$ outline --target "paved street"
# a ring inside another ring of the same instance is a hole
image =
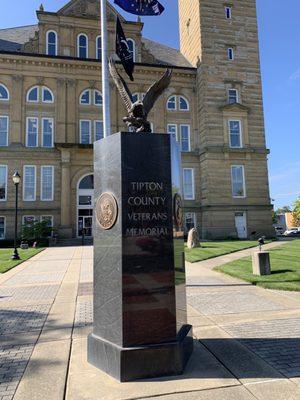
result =
[[[165,378],[120,384],[88,364],[86,360],[86,336],[92,329],[92,247],[49,248],[48,249],[0,277],[0,400],[64,400],[122,400],[152,398],[167,400],[254,399],[295,400],[300,398],[300,293],[265,290],[212,271],[213,266],[244,256],[246,251],[193,264],[187,264],[188,306],[189,322],[194,325],[195,350],[184,375],[176,378]],[[247,256],[254,250],[247,250]]]

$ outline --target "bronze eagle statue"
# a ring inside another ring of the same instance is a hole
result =
[[[123,120],[129,128],[133,128],[137,133],[151,133],[152,131],[150,122],[147,119],[149,114],[155,103],[161,95],[167,88],[171,82],[172,70],[167,69],[163,76],[148,89],[143,100],[133,101],[133,96],[128,86],[123,78],[117,70],[113,57],[110,57],[109,64],[110,73],[113,79],[127,110],[128,114]]]

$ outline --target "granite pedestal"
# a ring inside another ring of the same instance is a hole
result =
[[[88,361],[94,365],[120,381],[124,381],[168,375],[181,374],[193,348],[192,327],[186,323],[186,304],[183,231],[182,226],[180,156],[178,145],[169,134],[157,134],[116,133],[95,143],[94,149],[95,155],[95,200],[98,204],[95,209],[94,234],[94,323],[93,332],[88,339]],[[114,197],[116,202],[117,216],[114,211],[106,213],[109,219],[99,220],[99,200],[104,195]],[[113,227],[110,220],[112,215],[116,216]]]
[[[258,276],[269,275],[271,274],[270,253],[268,252],[254,252],[252,256],[252,260],[253,274]]]

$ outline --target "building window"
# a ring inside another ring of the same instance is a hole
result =
[[[57,33],[54,31],[48,31],[47,34],[46,44],[47,48],[47,55],[56,56],[57,54]]]
[[[0,240],[6,239],[5,238],[6,222],[6,221],[5,217],[0,216]]]
[[[7,166],[5,165],[0,165],[0,201],[6,201],[7,197]]]
[[[229,89],[228,92],[228,100],[229,104],[233,104],[238,103],[238,91],[235,89]]]
[[[28,90],[26,100],[27,98],[27,102],[31,102],[36,103],[42,101],[40,102],[47,103],[53,103],[54,101],[54,96],[52,91],[48,88],[44,86],[42,87],[36,86]]]
[[[26,147],[37,147],[38,145],[38,118],[34,117],[29,117],[27,118],[26,129]]]
[[[53,130],[54,132],[53,125],[53,118],[42,118],[42,147],[46,147],[51,148],[53,147],[53,136],[54,138]]]
[[[83,144],[91,144],[91,121],[89,120],[80,120],[80,143]]]
[[[236,166],[231,166],[231,171],[232,189],[232,193],[234,198],[242,198],[246,197],[245,185],[245,181],[244,166],[238,165],[234,165]]]
[[[84,59],[88,58],[88,39],[86,35],[84,34],[79,34],[77,40],[77,51],[78,57]]]
[[[176,96],[172,96],[168,99],[167,104],[167,110],[168,110],[172,111],[177,110],[177,105]]]
[[[98,36],[96,39],[96,59],[101,60],[102,56],[102,47],[101,36]]]
[[[175,124],[168,124],[167,127],[167,133],[173,136],[173,138],[177,141],[178,141],[177,130],[177,125]]]
[[[242,138],[241,125],[241,121],[237,120],[229,120],[229,139],[230,147],[233,148],[241,148],[242,146]]]
[[[184,152],[189,152],[190,150],[190,125],[180,125],[180,139],[181,151]]]
[[[90,105],[91,103],[91,99],[90,90],[88,89],[84,91],[83,91],[80,97],[80,104],[83,105]]]
[[[227,49],[228,59],[230,60],[234,60],[234,52],[233,48],[229,48]]]
[[[27,165],[29,166],[24,166],[23,177],[23,200],[26,201],[35,201],[36,199],[36,168],[35,166]]]
[[[36,222],[38,222],[38,218],[34,216],[32,216],[26,215],[22,217],[22,225],[26,226],[30,226],[34,224]]]
[[[102,107],[103,105],[103,100],[101,92],[97,90],[94,90],[94,105],[97,106]]]
[[[135,63],[136,59],[136,48],[135,41],[133,39],[129,38],[127,40],[129,50],[133,55],[133,60]]]
[[[41,222],[42,222],[46,221],[47,223],[47,227],[52,228],[53,226],[53,216],[51,215],[42,215],[41,218]]]
[[[184,199],[187,200],[193,200],[195,199],[194,188],[194,170],[191,168],[184,168],[183,171],[183,187]]]
[[[232,17],[232,8],[230,6],[226,6],[225,9],[225,14],[227,19],[231,19]]]
[[[179,96],[179,110],[182,111],[189,111],[189,103],[187,99],[182,96]]]
[[[0,84],[0,101],[8,101],[9,99],[9,92],[7,88],[2,84]]]
[[[53,201],[54,197],[54,167],[52,166],[42,166],[41,169],[41,200],[44,201]]]
[[[103,121],[94,121],[94,140],[97,141],[102,139],[104,135],[103,128]]]
[[[8,137],[9,121],[9,117],[7,116],[0,116],[0,146],[8,146]]]
[[[54,97],[52,91],[50,89],[46,87],[42,87],[42,102],[47,103],[53,103],[54,101]]]
[[[185,227],[187,232],[188,232],[192,229],[196,227],[196,220],[195,213],[189,212],[187,213],[185,213]]]

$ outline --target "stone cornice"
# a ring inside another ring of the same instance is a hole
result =
[[[220,107],[220,110],[223,111],[243,111],[250,112],[250,108],[240,103],[234,103],[232,104],[226,104]]]
[[[200,156],[204,154],[211,153],[239,153],[237,154],[246,153],[269,154],[270,154],[270,150],[262,147],[251,147],[235,148],[231,148],[227,146],[206,146],[200,149],[199,150],[199,154]]]

